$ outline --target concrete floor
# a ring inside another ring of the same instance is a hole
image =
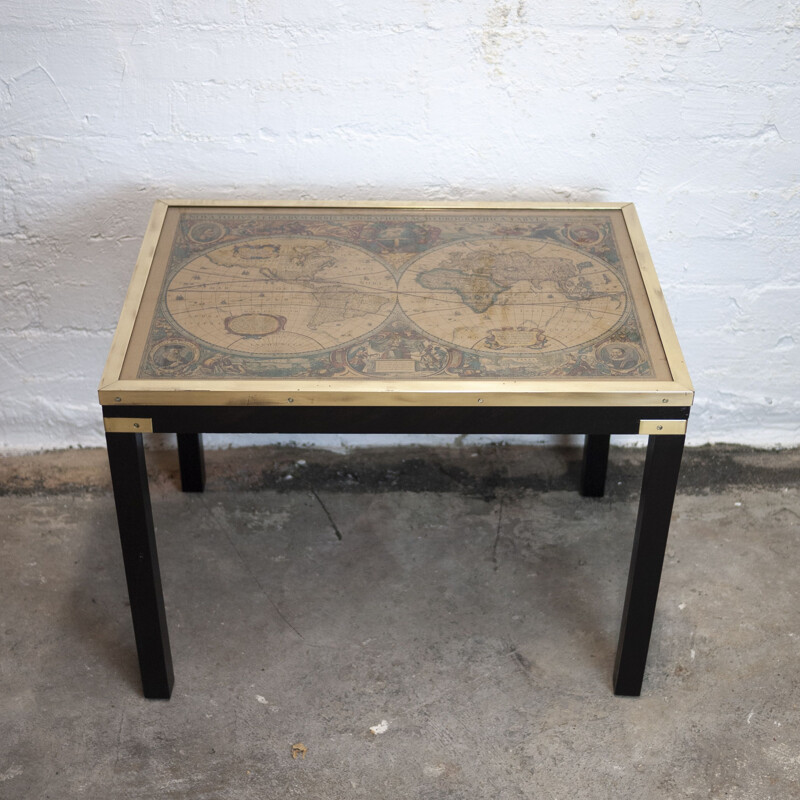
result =
[[[0,459],[0,798],[404,798],[526,799],[679,798],[800,798],[800,564],[796,547],[800,526],[800,451],[760,452],[723,447],[688,450],[676,508],[642,698],[614,698],[610,681],[635,516],[642,452],[612,450],[607,497],[583,500],[571,488],[577,480],[579,452],[569,448],[463,448],[360,450],[349,455],[284,448],[209,451],[207,493],[187,496],[177,490],[175,451],[149,452],[152,492],[176,676],[171,702],[142,700],[113,508],[103,451],[73,451]],[[297,742],[308,748],[305,757],[291,758]]]

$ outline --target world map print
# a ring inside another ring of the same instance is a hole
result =
[[[622,262],[610,216],[596,213],[574,216],[506,212],[482,214],[455,211],[432,214],[392,212],[376,213],[302,209],[293,213],[258,210],[237,213],[180,209],[173,240],[162,246],[164,266],[136,377],[347,378],[550,378],[657,377],[657,369],[632,296],[631,275]]]

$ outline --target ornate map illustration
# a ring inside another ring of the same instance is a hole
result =
[[[639,274],[624,264],[610,215],[591,211],[583,214],[448,211],[414,213],[386,211],[175,209],[174,238],[160,245],[150,280],[158,280],[146,329],[138,332],[141,348],[136,377],[206,378],[210,376],[320,378],[552,378],[663,377],[663,352],[635,305],[633,294]]]

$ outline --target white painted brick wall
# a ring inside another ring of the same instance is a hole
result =
[[[96,386],[153,199],[166,196],[309,199],[511,199],[632,200],[637,204],[698,392],[690,440],[800,445],[800,4],[786,0],[411,0],[205,0],[2,0],[0,54],[0,450],[100,444],[102,440]]]

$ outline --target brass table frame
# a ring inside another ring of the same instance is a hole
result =
[[[121,373],[165,217],[170,207],[245,208],[291,208],[294,204],[175,200],[156,203],[121,315],[99,390],[104,419],[109,460],[144,695],[151,698],[170,698],[174,679],[148,486],[142,434],[177,433],[183,491],[202,491],[205,484],[201,433],[307,433],[584,434],[585,440],[580,491],[585,496],[602,496],[611,434],[641,434],[649,437],[613,681],[616,695],[640,695],[688,418],[694,393],[634,207],[625,203],[554,204],[542,203],[488,204],[326,204],[332,208],[462,209],[589,210],[606,209],[623,215],[672,380],[634,380],[616,377],[605,380],[474,380],[451,383],[406,380],[391,382],[348,380],[345,386],[332,381],[218,378],[201,380],[122,378]]]

